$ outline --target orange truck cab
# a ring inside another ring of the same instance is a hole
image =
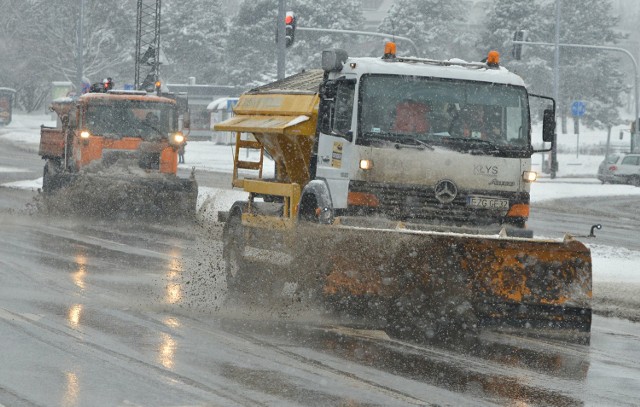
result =
[[[138,200],[143,203],[151,202],[154,207],[179,208],[182,213],[195,214],[197,195],[197,184],[193,173],[190,179],[177,178],[178,157],[177,152],[187,142],[181,128],[189,129],[186,98],[153,95],[138,91],[110,91],[89,93],[76,98],[61,98],[54,101],[50,108],[58,114],[58,123],[56,127],[42,126],[39,153],[46,162],[43,175],[43,193],[49,194],[64,188],[69,200],[68,186],[89,179],[87,193],[92,200],[96,192],[108,190],[110,186],[129,185],[128,191],[134,191],[143,197]],[[102,201],[95,199],[103,204],[109,198],[105,196]]]
[[[59,116],[59,125],[55,128],[42,127],[40,147],[40,155],[58,170],[77,171],[97,160],[110,161],[127,157],[136,159],[142,169],[170,174],[177,173],[177,151],[185,141],[185,137],[180,130],[177,104],[174,99],[151,95],[141,92],[112,92],[108,93],[88,93],[75,100],[68,98],[59,99],[53,102],[52,108]]]

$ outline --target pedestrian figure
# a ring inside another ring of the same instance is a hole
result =
[[[184,155],[185,151],[186,142],[182,144],[179,149],[178,152],[179,163],[185,163]]]

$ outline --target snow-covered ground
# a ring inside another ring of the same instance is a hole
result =
[[[532,185],[531,199],[535,202],[563,198],[593,196],[640,195],[640,188],[627,185],[603,185],[596,179],[597,167],[604,157],[574,154],[558,154],[559,168],[556,179],[550,179],[546,174],[541,174],[541,178]],[[589,244],[593,258],[594,283],[603,282],[640,284],[640,252],[594,244]],[[233,146],[215,144],[207,141],[192,141],[188,144],[185,156],[187,164],[180,164],[181,168],[189,169],[193,167],[198,171],[232,172]],[[40,124],[54,125],[49,115],[23,115],[17,114],[10,125],[0,130],[0,137],[19,143],[38,146]],[[246,193],[238,190],[206,188],[200,188],[199,206],[206,205],[209,213],[228,209],[234,201],[246,198]],[[606,132],[583,130],[579,140],[585,144],[603,144],[606,140]],[[4,184],[5,187],[36,189],[41,187],[42,178]],[[560,136],[559,145],[575,147],[576,138],[573,134]],[[541,173],[542,155],[538,154],[533,159],[533,169]],[[273,171],[273,163],[266,165],[266,176]],[[0,165],[0,171],[18,171],[14,168],[5,168]],[[621,129],[615,128],[611,133],[617,135]],[[623,142],[628,142],[628,132],[626,138]],[[616,136],[616,143],[621,143]]]

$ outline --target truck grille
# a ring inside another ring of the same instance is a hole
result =
[[[427,187],[420,185],[403,185],[374,183],[359,181],[350,181],[349,192],[359,192],[373,194],[378,198],[378,206],[374,208],[350,206],[347,211],[351,214],[356,214],[364,211],[383,215],[389,218],[397,220],[417,220],[422,219],[445,224],[469,224],[484,225],[496,223],[500,223],[506,214],[507,210],[468,208],[467,203],[467,195],[478,195],[509,199],[509,204],[524,202],[529,202],[529,193],[500,192],[483,190],[459,190],[457,196],[451,203],[443,204],[436,199],[434,187]]]
[[[142,169],[151,170],[160,170],[160,154],[158,153],[145,152],[141,152],[139,156],[139,165]]]
[[[104,149],[102,152],[102,161],[105,166],[110,166],[121,160],[132,162],[137,162],[140,168],[147,170],[159,170],[160,166],[160,153],[152,152],[145,152],[138,150]]]

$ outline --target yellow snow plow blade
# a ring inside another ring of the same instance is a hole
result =
[[[437,319],[471,318],[480,325],[566,327],[589,332],[591,323],[591,296],[592,276],[590,251],[579,241],[567,237],[564,241],[446,233],[411,230],[398,230],[349,227],[332,227],[309,225],[302,228],[296,240],[301,246],[297,250],[311,255],[300,256],[302,263],[297,265],[298,269],[320,270],[324,275],[323,295],[328,299],[339,302],[374,304],[416,318],[430,314]]]

